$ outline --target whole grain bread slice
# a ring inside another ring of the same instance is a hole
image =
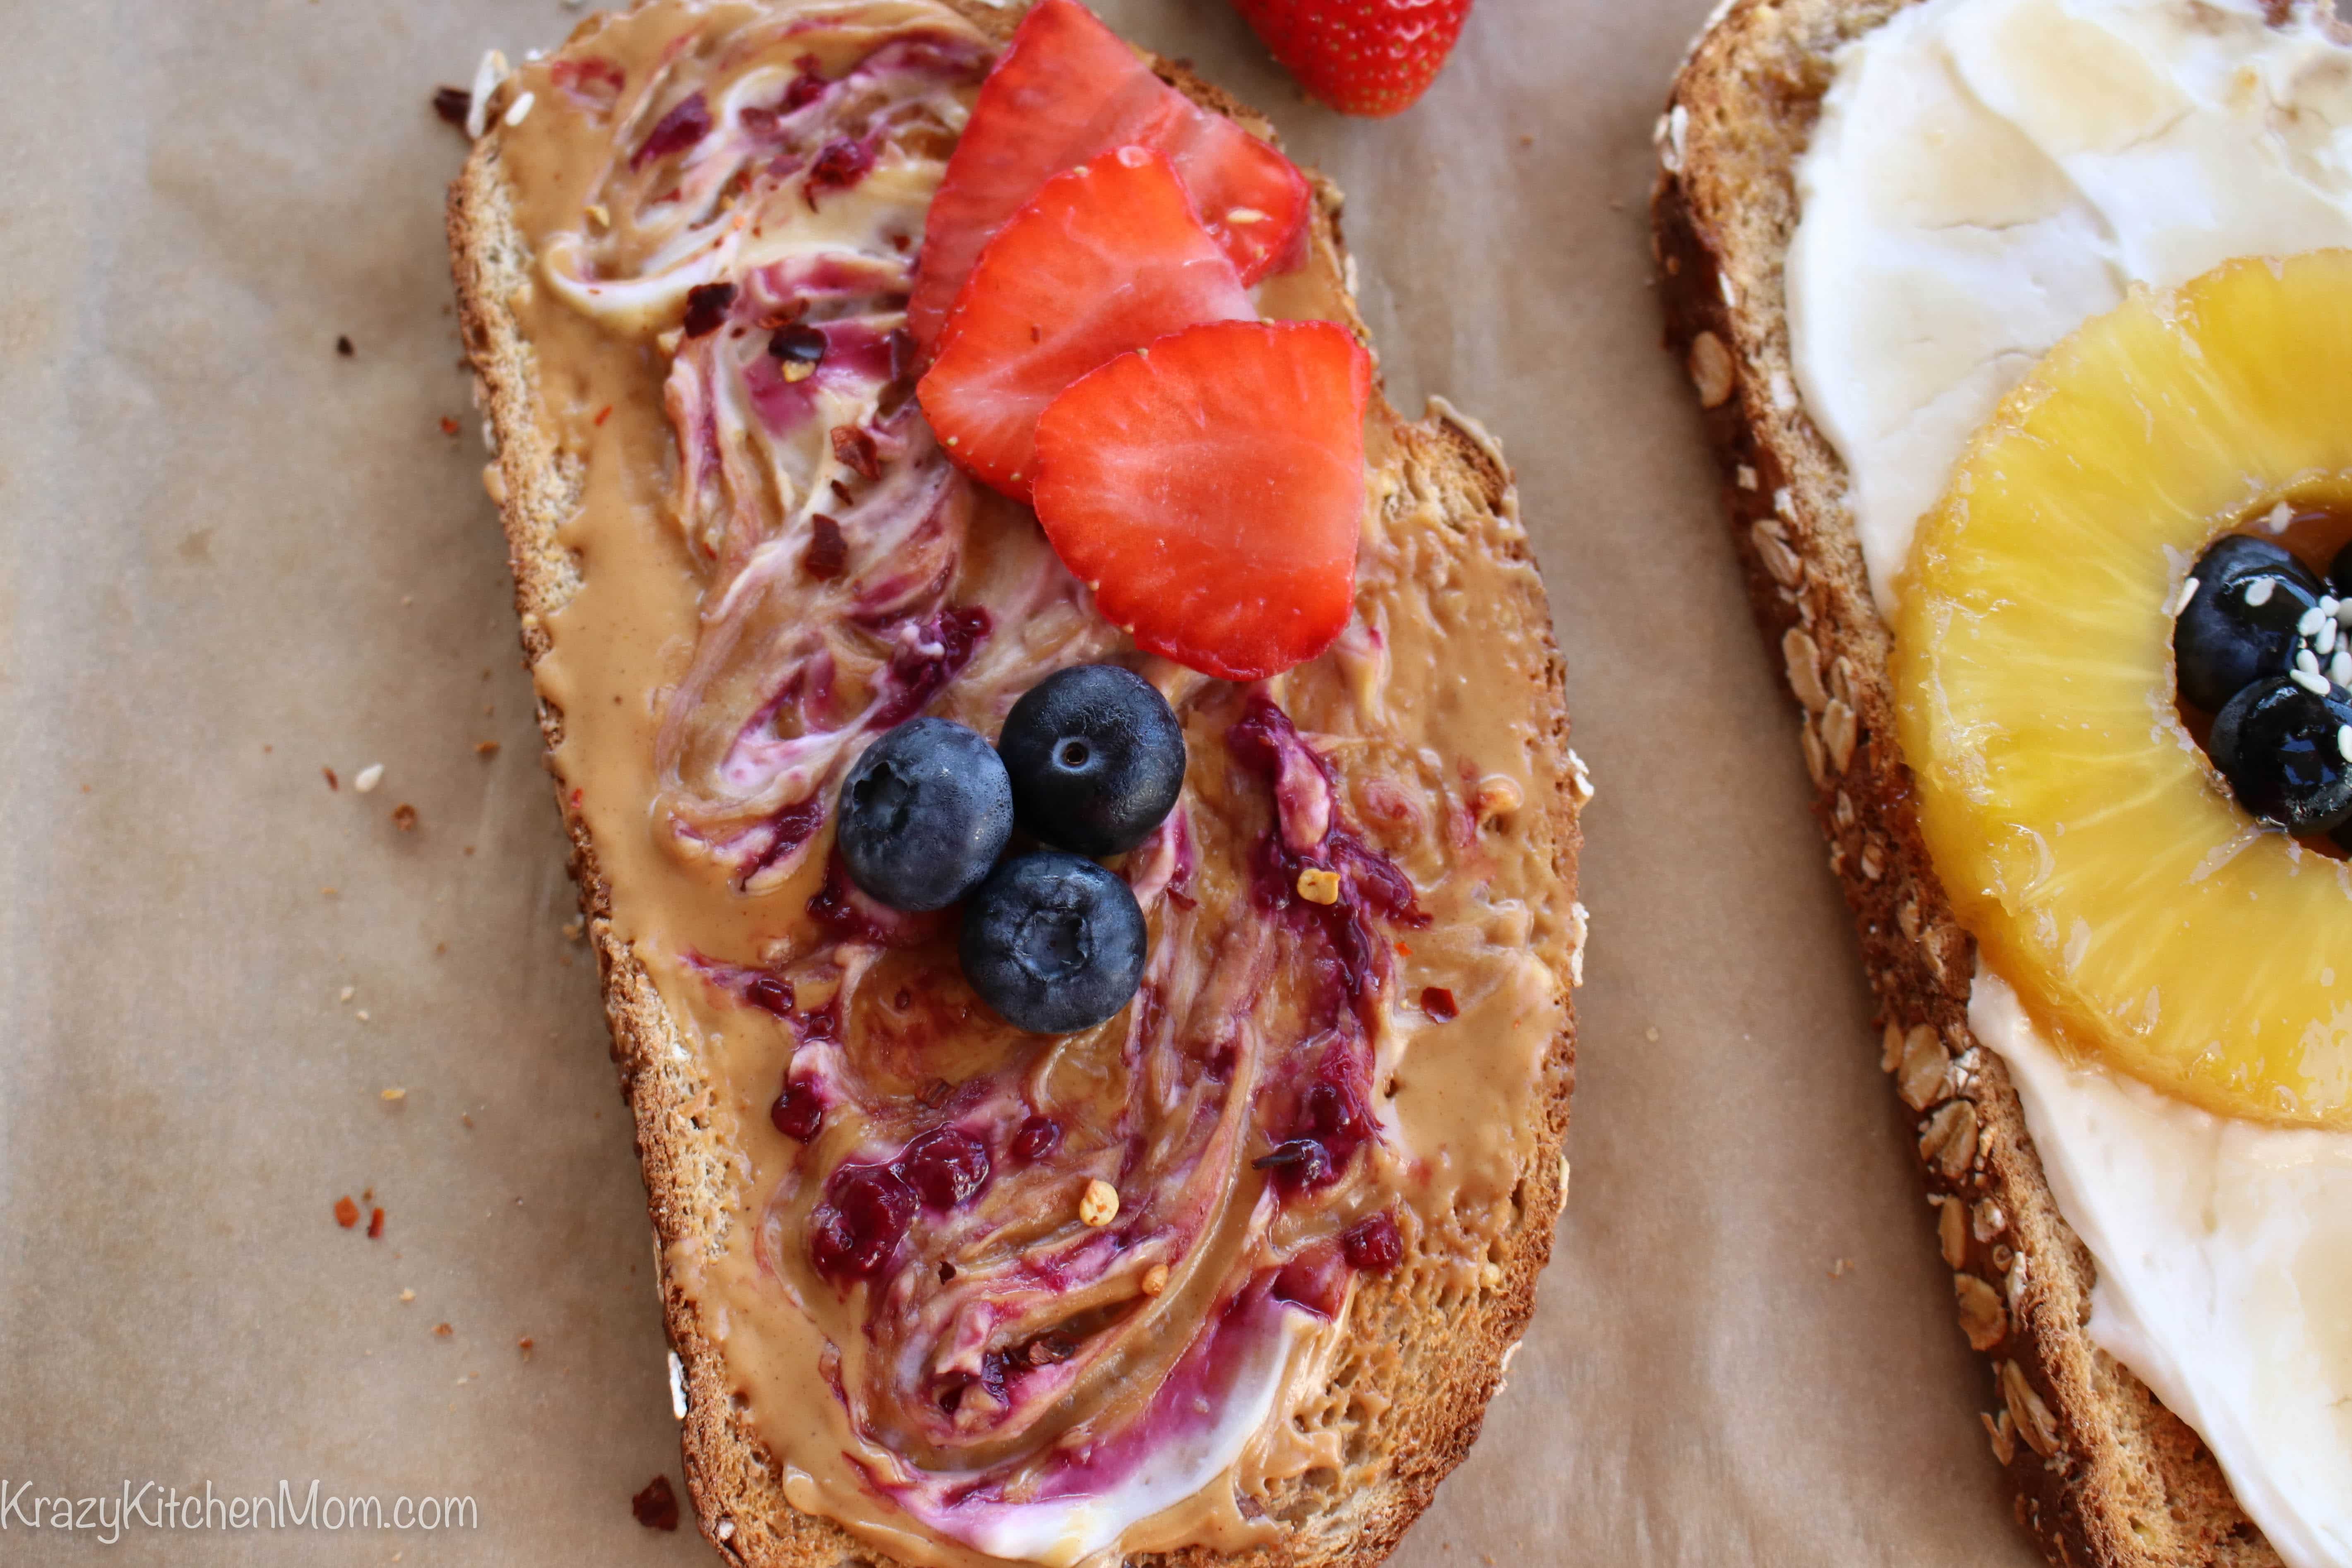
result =
[[[1536,1149],[1512,1197],[1511,1220],[1466,1292],[1456,1272],[1412,1268],[1360,1285],[1326,1388],[1297,1419],[1339,1434],[1344,1466],[1300,1476],[1270,1501],[1275,1542],[1236,1557],[1192,1548],[1148,1561],[1264,1565],[1371,1564],[1386,1555],[1472,1443],[1532,1308],[1536,1277],[1548,1258],[1568,1174],[1561,1155],[1575,1064],[1567,978],[1580,970],[1582,910],[1536,939],[1561,985],[1564,1025],[1542,1061]],[[449,193],[447,232],[464,335],[498,457],[486,475],[509,542],[526,661],[535,666],[551,646],[542,622],[576,592],[580,576],[557,531],[580,503],[583,477],[540,414],[537,361],[508,300],[536,264],[511,218],[511,189],[500,154],[504,89],[488,104],[488,129]],[[632,1113],[660,1259],[682,1240],[709,1241],[731,1221],[735,1160],[696,1114],[705,1092],[651,979],[613,930],[611,893],[583,816],[559,795],[583,913],[599,960],[614,1056]],[[691,1298],[664,1271],[665,1326],[677,1363],[688,1480],[702,1531],[725,1558],[761,1568],[798,1568],[891,1558],[827,1521],[793,1509]],[[1428,419],[1409,423],[1377,395],[1371,417],[1391,436],[1399,505],[1436,503],[1456,553],[1486,550],[1517,562],[1529,560],[1509,468],[1483,430],[1438,404]],[[1558,878],[1563,910],[1573,900],[1583,774],[1570,756],[1562,671],[1541,592],[1529,573],[1524,602],[1511,607],[1549,655],[1531,699],[1548,721],[1539,744],[1553,789],[1519,815]],[[1337,299],[1352,300],[1337,187],[1310,174],[1316,195],[1309,266]],[[1153,62],[1165,80],[1272,142],[1272,126],[1176,63]],[[976,0],[946,1],[996,39],[1007,36],[1022,12]],[[540,723],[551,753],[562,741],[564,714],[542,699]],[[1350,301],[1344,324],[1365,336]]]
[[[2003,1062],[1973,1040],[1965,1017],[1974,968],[1973,942],[1956,923],[1918,833],[1910,777],[1895,745],[1887,631],[1874,606],[1839,457],[1806,416],[1796,389],[1783,287],[1783,260],[1799,215],[1794,176],[1832,75],[1834,52],[1916,0],[1727,0],[1685,58],[1657,132],[1663,171],[1653,199],[1654,243],[1670,348],[1683,358],[1698,395],[1757,620],[1787,674],[1831,862],[1853,910],[1884,1022],[1882,1063],[1916,1123],[1919,1159],[1963,1330],[1991,1372],[1990,1448],[2015,1486],[2016,1513],[2054,1563],[2118,1568],[2276,1564],[2280,1559],[2242,1511],[2201,1440],[2086,1334],[2095,1264],[2054,1204]]]

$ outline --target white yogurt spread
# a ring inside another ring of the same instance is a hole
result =
[[[2131,282],[2172,289],[2234,257],[2352,245],[2352,51],[2329,42],[2312,20],[2273,30],[2252,0],[1927,0],[1864,36],[1843,53],[1811,149],[1797,171],[1801,216],[1787,262],[1787,300],[1797,379],[1809,413],[1853,475],[1853,505],[1881,614],[1890,614],[1916,521],[1937,500],[1966,443],[2029,367],[2081,323],[2118,305]]]
[[[2245,1510],[2295,1568],[2352,1563],[2352,1139],[2327,1131],[2265,1127],[2202,1111],[2121,1075],[2068,1061],[2039,1036],[2008,984],[1981,969],[1971,994],[1969,1026],[1979,1040],[2006,1059],[2058,1205],[2098,1262],[2090,1329],[2095,1341],[2134,1371],[2214,1449]]]
[[[2029,366],[2075,327],[2119,304],[2131,283],[2173,288],[2233,257],[2352,245],[2352,50],[2330,42],[2310,15],[2272,28],[2253,0],[1924,0],[1846,48],[1798,180],[1801,215],[1787,263],[1788,307],[1797,377],[1810,414],[1853,474],[1851,503],[1880,612],[1891,614],[1917,520],[1941,495],[1968,441]],[[2098,1264],[2089,1332],[2205,1438],[2245,1509],[2292,1568],[2352,1565],[2352,1134],[2275,1130],[2215,1117],[2103,1068],[2067,1062],[2035,1030],[1999,976],[1979,972],[1969,1015],[1977,1037],[2009,1063],[2056,1200]]]

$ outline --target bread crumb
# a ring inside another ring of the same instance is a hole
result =
[[[1153,1265],[1145,1274],[1140,1283],[1142,1293],[1148,1297],[1157,1297],[1164,1291],[1168,1284],[1171,1271],[1168,1265],[1161,1263]]]
[[[381,1099],[388,1102],[398,1102],[404,1100],[407,1091],[402,1087],[384,1088],[381,1092]]]
[[[413,1302],[415,1299],[415,1293],[413,1289],[403,1289],[400,1293],[398,1299],[400,1302],[405,1303]]]
[[[391,814],[390,820],[398,830],[405,833],[414,831],[418,824],[418,815],[413,805],[403,803],[395,807]]]
[[[384,765],[379,763],[370,764],[361,770],[353,778],[353,787],[358,793],[365,794],[373,792],[381,783],[384,773]]]
[[[358,1021],[364,1024],[371,1021],[371,1015],[369,1011],[364,1009],[360,1009],[355,1012],[355,1016]]]
[[[1645,1029],[1645,1039],[1652,1043],[1657,1042],[1661,1037],[1661,1031],[1654,1026]]]
[[[355,987],[348,984],[342,987],[339,994],[339,1000],[343,1003],[350,1003],[355,995]]]
[[[334,769],[331,766],[321,766],[322,776],[331,791],[338,791],[340,787],[340,781]],[[84,785],[85,793],[89,786]]]
[[[1078,1203],[1078,1215],[1082,1222],[1091,1227],[1099,1228],[1109,1225],[1118,1215],[1120,1205],[1118,1193],[1112,1184],[1099,1178],[1089,1179]]]
[[[1828,1273],[1831,1278],[1841,1278],[1855,1269],[1855,1266],[1850,1258],[1840,1258],[1835,1259]]]
[[[1337,904],[1339,896],[1340,880],[1337,872],[1331,869],[1311,867],[1301,870],[1296,882],[1298,897],[1311,903],[1328,906]]]
[[[488,740],[477,743],[474,749],[477,755],[485,759],[496,756],[500,749],[500,742],[494,740]]]
[[[332,898],[338,896],[338,889],[332,886],[322,886],[320,890],[322,897]]]
[[[446,1321],[436,1324],[432,1331],[436,1337],[448,1338],[452,1336],[454,1332],[452,1326]]]
[[[575,918],[564,924],[562,930],[564,936],[571,941],[577,942],[582,940],[584,931],[584,919]]]

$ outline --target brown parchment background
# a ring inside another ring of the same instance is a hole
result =
[[[453,321],[439,213],[464,147],[425,108],[435,84],[466,82],[483,47],[552,47],[580,16],[552,0],[5,0],[0,30],[0,1470],[14,1499],[165,1489],[474,1498],[476,1530],[68,1534],[0,1510],[0,1563],[610,1563],[712,1562],[696,1535],[640,1529],[628,1497],[677,1461],[641,1190],[562,861]],[[1422,105],[1394,121],[1349,121],[1306,102],[1219,0],[1103,0],[1113,24],[1271,111],[1295,154],[1337,176],[1391,395],[1408,410],[1439,392],[1487,420],[1514,460],[1567,657],[1575,742],[1596,773],[1581,893],[1592,910],[1569,1207],[1532,1330],[1477,1448],[1399,1552],[1399,1564],[2026,1563],[1974,1413],[1994,1399],[1960,1338],[1873,1032],[1852,938],[1807,812],[1794,716],[1747,616],[1685,387],[1659,344],[1643,218],[1653,115],[1706,0],[1480,0],[1456,58]],[[370,1190],[387,1215],[381,1241],[335,1226],[334,1198]]]

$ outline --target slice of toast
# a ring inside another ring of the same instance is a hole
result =
[[[1834,872],[1856,917],[1863,955],[1885,1017],[1882,1063],[1917,1123],[1919,1155],[1963,1330],[1991,1371],[1990,1447],[2016,1487],[2016,1512],[2054,1563],[2104,1565],[2275,1564],[2280,1559],[2242,1510],[2204,1444],[2086,1333],[2094,1262],[2055,1206],[2003,1062],[1973,1040],[1965,1019],[1974,969],[1973,943],[1956,923],[1918,833],[1909,775],[1895,745],[1887,631],[1875,610],[1837,455],[1800,406],[1785,307],[1782,264],[1799,216],[1794,178],[1842,46],[1876,26],[1911,0],[1727,0],[1693,47],[1657,130],[1663,172],[1653,200],[1654,243],[1671,349],[1683,358],[1698,395],[1755,613],[1801,708],[1800,735]]]
[[[1465,1270],[1412,1257],[1393,1276],[1360,1281],[1328,1375],[1294,1415],[1302,1429],[1330,1433],[1341,1462],[1283,1481],[1265,1508],[1271,1541],[1235,1555],[1188,1549],[1148,1560],[1279,1564],[1370,1563],[1385,1556],[1469,1447],[1531,1310],[1536,1276],[1548,1257],[1568,1172],[1560,1156],[1575,1063],[1568,988],[1580,967],[1583,912],[1573,901],[1582,771],[1570,756],[1561,668],[1506,464],[1484,432],[1441,405],[1429,419],[1409,423],[1375,395],[1370,447],[1392,480],[1391,514],[1433,518],[1426,570],[1480,556],[1512,567],[1513,602],[1499,607],[1542,655],[1532,668],[1491,672],[1524,679],[1541,789],[1519,815],[1519,830],[1549,865],[1557,896],[1528,940],[1558,980],[1563,1026],[1544,1054],[1530,1100],[1538,1123],[1501,1234]],[[722,1350],[671,1262],[688,1246],[711,1246],[738,1222],[737,1155],[705,1112],[709,1090],[646,967],[615,932],[612,888],[578,797],[559,790],[582,905],[599,959],[614,1057],[632,1112],[657,1243],[689,1487],[704,1534],[732,1562],[804,1568],[846,1560],[899,1560],[826,1519],[796,1510],[731,1381]],[[500,153],[514,88],[500,87],[487,106],[488,128],[450,194],[446,225],[464,332],[498,456],[487,476],[509,542],[526,658],[536,668],[551,647],[546,623],[580,590],[583,567],[558,536],[586,492],[583,468],[542,407],[539,363],[513,302],[532,287],[536,260],[515,221],[516,195]],[[1362,336],[1339,235],[1339,193],[1311,174],[1316,197],[1307,268],[1288,288]],[[1154,62],[1166,81],[1271,142],[1271,126],[1176,65]],[[974,0],[947,0],[966,19],[1001,41],[1021,15]],[[551,755],[563,744],[566,717],[541,689],[541,725]],[[776,0],[775,10],[806,9],[812,0]],[[592,38],[601,21],[590,19],[572,40]]]

